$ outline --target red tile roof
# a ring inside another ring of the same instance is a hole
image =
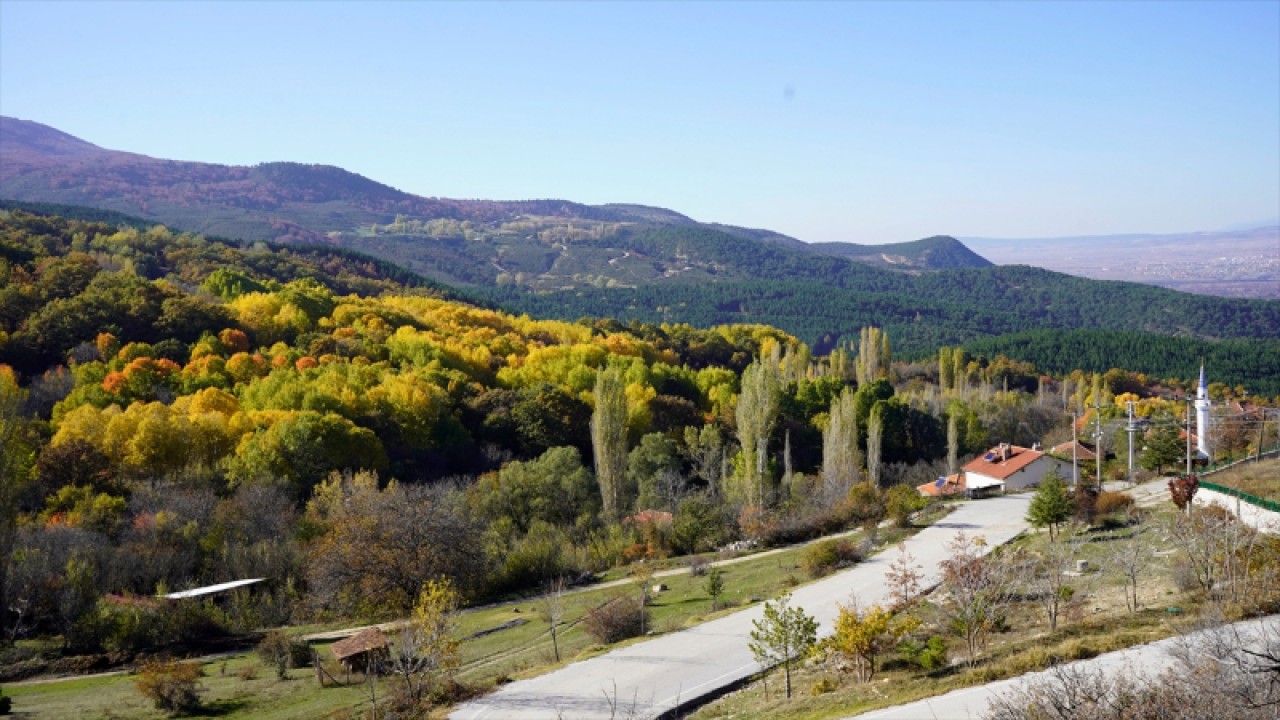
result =
[[[1096,456],[1093,451],[1082,443],[1069,441],[1058,445],[1049,450],[1049,454],[1061,458],[1068,459],[1072,459],[1072,444],[1076,445],[1075,458],[1078,460],[1095,460]]]
[[[963,467],[963,471],[975,473],[1002,480],[1023,469],[1043,456],[1043,452],[1023,447],[1008,445],[1002,445],[992,449],[986,454],[975,459]]]
[[[934,497],[947,496],[963,492],[966,487],[965,477],[963,472],[941,478],[937,481],[922,484],[917,486],[918,491],[921,495]]]

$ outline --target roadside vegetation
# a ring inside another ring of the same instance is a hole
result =
[[[1107,493],[1063,511],[1058,532],[1050,536],[1048,519],[1041,517],[1043,531],[1025,536],[983,558],[974,553],[976,539],[957,534],[944,567],[944,583],[933,593],[887,607],[858,607],[854,597],[842,611],[834,634],[821,641],[791,678],[798,690],[790,701],[780,691],[783,672],[776,669],[749,685],[699,709],[692,717],[836,718],[933,696],[1184,633],[1210,623],[1280,611],[1280,538],[1255,532],[1218,508],[1179,509],[1167,499],[1152,509],[1141,509],[1123,493]],[[1227,712],[1231,698],[1213,694],[1218,713]],[[1058,489],[1047,483],[1037,493],[1036,501],[1056,495]],[[1086,679],[1074,678],[1077,689]]]

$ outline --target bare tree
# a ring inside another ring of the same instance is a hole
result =
[[[559,626],[563,619],[564,613],[564,603],[565,581],[563,577],[558,577],[550,582],[542,599],[542,613],[549,625],[549,631],[553,646],[553,651],[556,662],[561,660],[558,644],[558,636]]]
[[[1126,606],[1132,614],[1140,609],[1139,594],[1140,579],[1150,565],[1154,548],[1149,538],[1141,528],[1126,537],[1114,540],[1109,545],[1104,563],[1116,571],[1124,580]]]
[[[1056,630],[1063,610],[1070,601],[1077,589],[1070,584],[1072,570],[1079,555],[1079,543],[1068,538],[1060,542],[1048,542],[1022,565],[1024,572],[1018,573],[1029,587],[1043,609],[1051,631]]]
[[[951,554],[940,563],[942,579],[948,598],[941,606],[948,623],[965,642],[970,666],[976,662],[977,654],[1004,615],[1011,599],[1013,564],[986,555],[986,541],[980,536],[970,537],[960,531],[947,546]]]

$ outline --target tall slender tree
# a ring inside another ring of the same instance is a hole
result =
[[[959,445],[958,422],[955,413],[948,414],[947,435],[947,467],[948,473],[953,474],[957,472],[958,466]]]
[[[617,517],[628,509],[626,493],[627,454],[627,404],[624,379],[617,368],[609,367],[600,371],[597,376],[594,391],[595,406],[590,423],[596,476],[601,492],[603,511],[609,517]]]
[[[781,390],[776,365],[768,361],[756,360],[744,370],[741,381],[741,389],[736,412],[739,440],[743,455],[742,499],[752,504],[763,505],[767,498],[766,462],[768,441],[780,410],[781,400]]]
[[[878,402],[872,411],[868,425],[867,440],[867,464],[868,478],[873,485],[878,486],[880,478],[880,468],[882,456],[882,445],[884,425],[883,418],[883,404]]]
[[[835,501],[846,497],[851,487],[861,481],[860,470],[862,463],[856,414],[855,393],[851,388],[846,388],[831,404],[828,424],[823,435],[823,494],[828,501]]]

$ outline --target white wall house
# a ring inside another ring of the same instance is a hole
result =
[[[963,466],[968,489],[992,488],[992,491],[1015,491],[1038,485],[1055,468],[1062,474],[1061,462],[1039,450],[1006,444],[1001,444]]]

